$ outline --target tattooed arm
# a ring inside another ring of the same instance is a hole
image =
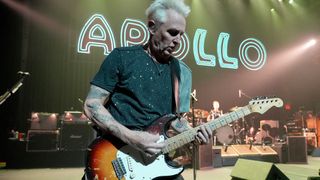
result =
[[[182,117],[180,118],[175,119],[177,120],[172,121],[171,126],[174,130],[180,133],[187,130],[192,128],[189,124],[188,120],[186,118]],[[210,139],[212,135],[212,132],[209,127],[203,126],[201,126],[200,129],[197,134],[196,139],[199,143],[203,143],[205,144],[209,143]]]
[[[134,131],[127,128],[114,119],[110,113],[104,106],[109,99],[111,93],[97,86],[91,85],[90,90],[86,99],[84,106],[84,110],[88,118],[102,130],[112,134],[120,139],[124,142],[134,147],[139,150],[144,152],[148,155],[153,155],[159,153],[164,146],[164,143],[157,143],[158,139],[159,139],[159,135],[150,134],[150,133],[142,131]]]
[[[179,118],[173,121],[172,120],[171,126],[173,129],[179,133],[180,133],[187,130],[192,128],[189,124],[189,123],[186,118],[182,117],[179,120]]]

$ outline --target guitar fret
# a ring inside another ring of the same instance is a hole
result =
[[[214,127],[213,128],[211,127],[212,130],[216,129],[217,127],[215,123],[213,123],[210,125]]]
[[[232,122],[233,119],[237,119],[237,116],[235,112],[232,112],[230,115],[230,122],[228,123]]]
[[[222,121],[224,119],[223,117],[222,120],[219,121],[218,122],[220,123],[220,127],[224,126],[223,125]]]
[[[216,130],[218,127],[217,123],[213,123],[213,124]]]

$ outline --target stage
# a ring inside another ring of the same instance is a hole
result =
[[[193,140],[185,136],[181,139],[189,140],[184,143],[175,137],[171,146],[180,142],[181,147],[172,155],[187,164],[183,174],[186,180],[194,179],[190,161],[195,158],[199,169],[197,173],[197,180],[230,179],[232,171],[237,168],[236,161],[243,158],[272,164],[290,179],[298,180],[320,175],[320,80],[320,41],[320,0],[203,0],[199,1],[183,0],[192,9],[186,21],[187,26],[172,56],[178,59],[188,66],[192,72],[192,80],[189,95],[192,100],[183,117],[194,127],[207,123],[214,132],[211,144],[199,146],[199,151],[192,154],[194,147],[188,143]],[[90,83],[106,58],[115,48],[149,44],[149,22],[144,13],[150,2],[144,0],[139,2],[123,0],[111,1],[106,0],[96,1],[34,1],[30,0],[20,1],[4,0],[0,2],[1,30],[3,47],[1,53],[4,64],[0,74],[0,116],[1,120],[0,133],[0,180],[38,180],[63,179],[70,180],[80,180],[83,174],[85,155],[88,146],[96,136],[91,123],[83,113],[83,106],[90,88]],[[245,165],[240,165],[242,172],[248,175],[261,171],[260,167],[249,168]],[[149,76],[131,76],[143,82],[157,81]],[[153,114],[153,104],[141,103],[146,106],[140,109],[148,109],[148,114]],[[152,87],[147,86],[141,89],[147,99],[148,91],[154,92]],[[136,70],[153,69],[148,66],[142,66]],[[310,155],[314,149],[318,149],[316,157]],[[119,112],[128,112],[126,108],[119,108]],[[133,68],[130,63],[122,69]],[[179,85],[180,90],[189,90]],[[163,97],[160,89],[157,95]],[[211,146],[223,146],[217,148]]]
[[[70,168],[46,168],[24,169],[0,169],[0,179],[7,180],[22,180],[20,179],[29,180],[56,180],[57,178],[61,180],[77,180],[81,179],[83,172],[83,168],[81,167],[74,168],[68,167]],[[314,157],[308,156],[308,164],[275,164],[289,179],[300,180],[305,180],[309,177],[317,176],[319,178],[320,157]],[[224,166],[226,167],[215,168],[203,170],[196,170],[196,177],[198,180],[202,180],[217,179],[222,180],[227,179],[231,179],[230,175],[235,166]],[[186,168],[182,174],[185,180],[193,180],[193,168]]]

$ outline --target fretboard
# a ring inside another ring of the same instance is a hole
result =
[[[216,119],[196,127],[189,130],[183,132],[175,136],[165,140],[166,146],[166,147],[162,149],[162,153],[165,154],[180,147],[193,141],[194,141],[197,134],[201,126],[205,126],[209,127],[212,131],[228,124],[247,115],[252,113],[248,105],[237,109],[233,112],[225,114]]]

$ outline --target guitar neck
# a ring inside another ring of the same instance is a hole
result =
[[[247,115],[252,113],[248,105],[247,106],[239,108],[235,111],[227,114],[225,114],[214,120],[201,125],[191,129],[183,132],[175,136],[165,140],[166,145],[167,146],[162,149],[162,153],[165,154],[195,140],[196,135],[199,130],[201,126],[205,126],[209,127],[212,131],[228,124]]]

